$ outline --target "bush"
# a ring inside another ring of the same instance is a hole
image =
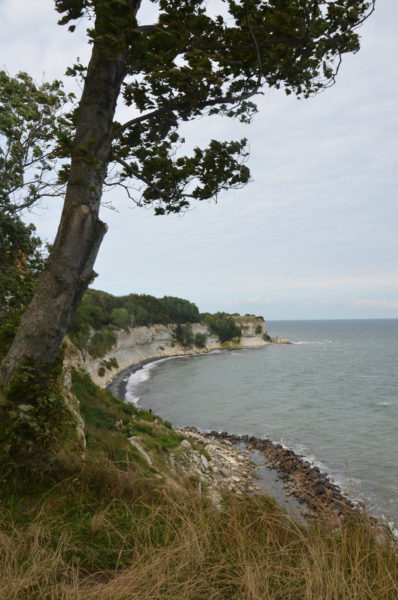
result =
[[[63,359],[62,354],[55,367],[43,364],[39,370],[28,359],[18,367],[10,384],[0,392],[0,455],[12,457],[17,456],[32,456],[42,453],[53,452],[60,448],[75,425],[72,415],[65,402],[62,385],[62,365]]]
[[[128,312],[126,308],[114,308],[111,313],[111,323],[117,327],[127,329],[130,323],[130,318]]]
[[[207,339],[207,335],[203,333],[196,333],[195,335],[194,342],[195,346],[199,348],[205,348],[206,346]]]
[[[111,331],[107,330],[108,331],[99,331],[95,333],[91,338],[88,344],[88,351],[94,358],[98,358],[104,356],[109,349],[116,343],[116,338],[115,334]]]
[[[176,341],[185,347],[190,347],[193,345],[194,339],[192,328],[189,324],[182,325],[178,324],[175,330],[175,335]]]
[[[219,312],[212,315],[206,312],[203,316],[205,322],[209,327],[210,331],[218,337],[221,343],[222,343],[236,339],[240,339],[241,335],[241,329],[236,324],[233,318],[228,314]]]

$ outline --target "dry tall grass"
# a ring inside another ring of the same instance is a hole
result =
[[[0,536],[0,600],[298,600],[398,600],[398,558],[390,542],[382,538],[365,523],[358,520],[340,528],[320,526],[302,527],[291,520],[269,499],[262,497],[240,500],[232,496],[226,497],[223,511],[216,510],[205,498],[200,498],[188,481],[184,491],[168,488],[136,472],[133,485],[132,474],[118,471],[114,465],[87,465],[74,477],[66,478],[33,504],[13,503],[12,515],[19,515],[11,523],[10,510],[4,510]]]

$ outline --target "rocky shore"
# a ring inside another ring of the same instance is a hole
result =
[[[219,439],[202,434],[194,428],[175,429],[185,436],[179,448],[169,456],[172,468],[188,476],[197,478],[200,483],[205,485],[208,492],[213,501],[218,504],[220,500],[220,491],[225,490],[241,495],[255,492],[260,489],[256,484],[255,464],[251,461],[250,457],[235,447],[233,443],[226,439]]]
[[[331,481],[328,476],[312,465],[303,457],[286,448],[267,439],[263,440],[252,436],[230,434],[226,432],[200,432],[193,426],[179,431],[200,441],[211,457],[213,465],[211,469],[199,469],[201,475],[206,477],[206,482],[210,490],[221,486],[238,493],[258,493],[261,489],[255,465],[251,458],[253,452],[258,452],[264,457],[266,468],[276,474],[283,486],[286,497],[295,499],[296,503],[291,504],[292,511],[297,517],[297,505],[301,506],[300,514],[307,519],[327,517],[338,522],[343,522],[350,516],[360,513],[363,507],[360,503],[354,503],[342,493],[338,486]],[[209,467],[210,460],[204,466]],[[281,497],[275,500],[280,503]]]

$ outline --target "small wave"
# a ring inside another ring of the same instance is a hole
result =
[[[297,342],[292,342],[293,345],[311,345],[315,344],[317,345],[322,344],[325,342],[323,341],[295,341]]]
[[[296,444],[287,442],[282,438],[279,442],[285,449],[294,451],[297,455],[301,456],[303,460],[312,466],[318,468],[323,473],[327,474],[331,482],[338,486],[344,495],[348,495],[346,490],[361,484],[361,480],[350,475],[339,473],[335,473],[323,463],[304,445],[297,443]],[[354,501],[354,497],[349,493],[351,501]]]
[[[128,403],[138,406],[140,400],[140,396],[136,396],[132,391],[128,390],[126,390],[125,397],[125,401]]]
[[[136,388],[141,384],[149,379],[151,375],[151,371],[156,365],[158,361],[143,366],[142,368],[135,372],[130,375],[127,382],[125,396],[125,401],[137,405],[140,399],[140,398],[136,393]]]
[[[386,524],[388,528],[391,532],[394,537],[398,540],[398,528],[396,524],[392,521],[382,515],[382,518]]]

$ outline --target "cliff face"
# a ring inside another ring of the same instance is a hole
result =
[[[241,327],[242,333],[240,343],[229,342],[221,344],[217,338],[211,334],[206,325],[198,323],[192,325],[193,334],[202,333],[207,336],[206,347],[202,349],[195,347],[184,347],[176,342],[174,333],[175,325],[157,325],[137,327],[127,330],[118,330],[117,335],[117,341],[107,353],[102,358],[93,358],[86,352],[80,352],[71,343],[67,342],[68,349],[66,353],[66,365],[73,366],[86,370],[97,385],[104,387],[110,382],[112,378],[125,368],[150,358],[173,356],[187,354],[203,354],[215,349],[228,348],[242,348],[268,345],[270,341],[264,341],[263,336],[267,334],[266,324],[263,318],[250,316],[235,318],[236,324]],[[106,366],[112,358],[117,360],[117,367]]]

